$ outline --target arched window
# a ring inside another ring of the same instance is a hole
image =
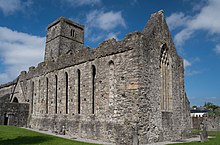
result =
[[[115,69],[114,63],[111,59],[111,62],[110,60],[108,64],[109,72],[109,106],[112,106],[113,104],[114,93],[115,85],[115,80],[113,79],[115,79],[114,75],[115,75],[114,69]]]
[[[171,64],[170,60],[171,61],[169,53],[169,51],[168,47],[164,44],[161,48],[160,63],[161,81],[161,110],[164,111],[171,111],[172,109],[172,77]]]
[[[46,79],[46,114],[48,114],[48,109],[49,111],[48,107],[48,103],[49,99],[48,100],[49,87],[49,81],[47,77]]]
[[[70,35],[73,37],[75,37],[75,30],[73,29],[71,29],[71,31]]]
[[[58,110],[57,108],[57,104],[58,100],[57,102],[58,89],[57,91],[58,87],[58,78],[56,74],[55,77],[55,113],[56,115]]]
[[[66,85],[65,89],[66,87],[65,93],[66,91],[66,114],[68,114],[68,96],[69,98],[68,93],[68,73],[66,71],[65,74]]]
[[[80,114],[80,103],[81,105],[80,98],[80,74],[81,76],[80,71],[78,68],[77,73],[78,78],[78,82],[77,86],[78,84],[77,90],[78,88],[78,95],[77,93],[78,99],[78,114]]]
[[[34,109],[34,82],[32,80],[31,87],[31,113],[33,113]]]
[[[41,82],[39,78],[38,85],[38,103],[40,103],[41,91]]]
[[[94,65],[92,65],[92,114],[96,113],[95,112],[95,81],[96,73],[96,69]]]

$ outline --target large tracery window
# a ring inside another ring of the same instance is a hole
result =
[[[171,63],[171,59],[170,59],[168,47],[165,45],[164,44],[161,48],[160,64],[161,80],[161,110],[164,111],[172,111],[173,100],[172,99],[172,78]]]

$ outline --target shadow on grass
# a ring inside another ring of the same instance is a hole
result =
[[[0,145],[24,145],[39,144],[53,139],[49,137],[35,136],[19,136],[19,137],[12,139],[8,139],[2,140],[4,139],[0,138]]]

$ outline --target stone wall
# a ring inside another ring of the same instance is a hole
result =
[[[212,131],[220,131],[220,118],[219,116],[213,117],[214,116],[209,116],[207,117],[191,117],[192,121],[192,128],[195,129],[200,129],[200,124],[203,123],[206,125],[207,129],[207,130]]]
[[[207,130],[212,131],[220,131],[220,116],[214,116],[216,117],[212,116],[214,117],[209,116],[211,117],[205,117],[204,122],[204,124],[208,125],[207,126]]]
[[[28,118],[29,114],[29,104],[12,103],[0,103],[0,125],[11,125],[21,127],[27,127]]]
[[[133,104],[136,104],[135,99],[137,92],[138,78],[136,77],[137,69],[138,58],[133,50],[129,50],[125,52],[98,58],[97,58],[92,61],[83,63],[62,69],[54,71],[38,77],[35,77],[27,81],[27,96],[34,96],[29,98],[32,105],[33,113],[31,116],[31,120],[30,125],[35,128],[42,128],[55,131],[59,131],[61,126],[65,126],[70,133],[82,137],[94,139],[100,139],[113,142],[116,140],[122,144],[128,142],[131,135],[128,135],[130,122],[135,118],[134,114],[138,111]],[[92,94],[93,90],[92,85],[92,66],[95,66],[96,72],[94,85],[95,103],[94,105],[95,111],[93,114],[93,101]],[[78,70],[80,70],[80,115],[79,113],[78,102],[79,104],[78,95]],[[66,74],[68,74],[68,106],[66,103]],[[57,76],[58,80],[57,95],[56,92],[56,81],[55,76]],[[57,96],[57,114],[55,110],[56,104],[56,94]],[[34,92],[31,87],[34,82]],[[109,64],[113,65],[111,71]],[[48,92],[48,100],[47,97],[47,90]],[[112,86],[109,85],[111,81]],[[48,87],[47,84],[47,78],[48,80]]]
[[[192,121],[192,125],[191,125],[193,129],[198,129],[199,131],[200,127],[200,124],[203,123],[204,118],[202,117],[191,117]]]

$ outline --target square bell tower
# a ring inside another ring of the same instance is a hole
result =
[[[46,47],[44,61],[56,61],[59,56],[74,52],[75,51],[76,51],[83,48],[84,44],[84,26],[74,22],[66,18],[62,17],[60,17],[49,25],[46,39]]]

